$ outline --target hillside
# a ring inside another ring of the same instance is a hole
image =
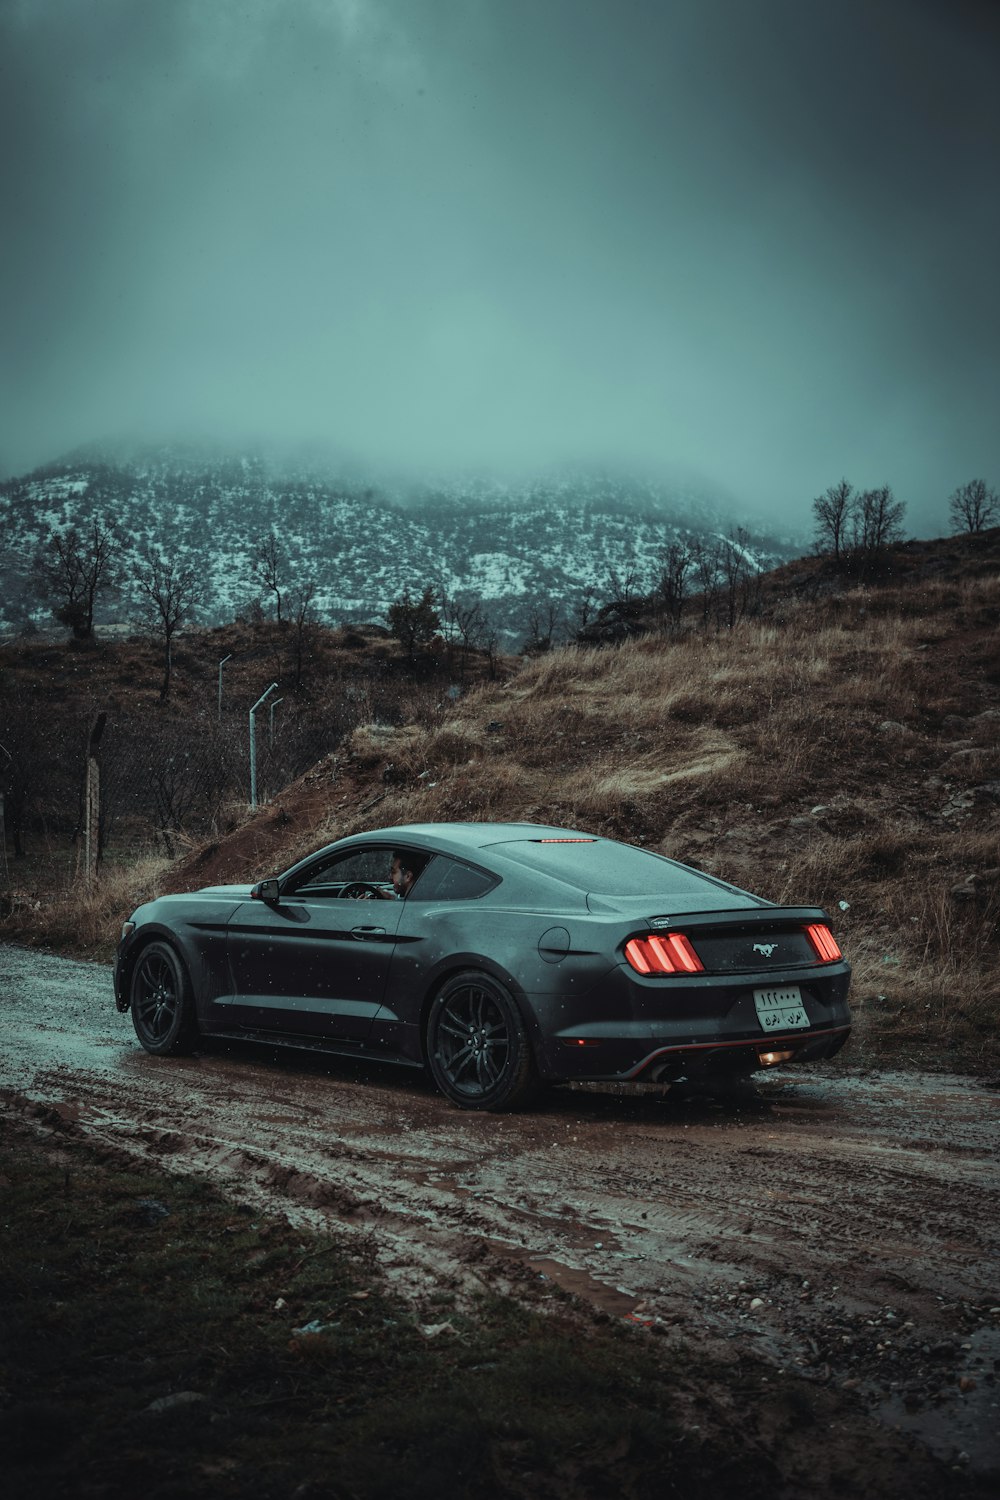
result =
[[[79,525],[95,514],[113,518],[133,546],[158,539],[179,559],[195,563],[205,588],[200,622],[221,623],[249,610],[256,593],[250,570],[255,544],[273,530],[281,546],[286,582],[315,578],[314,617],[330,625],[379,619],[403,589],[433,585],[444,598],[478,598],[507,647],[523,640],[531,606],[539,600],[553,601],[570,632],[583,595],[628,567],[651,580],[663,546],[679,537],[723,535],[729,526],[717,498],[692,486],[612,474],[557,471],[508,483],[471,476],[413,483],[250,455],[220,456],[164,450],[112,461],[81,454],[0,484],[0,627],[49,618],[29,589],[29,563],[49,529]],[[102,603],[101,620],[128,622],[140,607],[125,568],[119,593]],[[791,544],[761,535],[754,538],[755,557],[768,567],[794,550]]]
[[[765,618],[743,621],[733,632],[651,635],[604,648],[571,646],[525,662],[505,681],[482,681],[460,698],[425,710],[420,723],[359,723],[338,746],[242,824],[142,879],[165,890],[271,874],[319,844],[363,828],[426,820],[526,818],[575,826],[646,845],[780,900],[824,904],[854,965],[858,1032],[854,1058],[882,1054],[986,1071],[1000,1068],[998,952],[1000,895],[1000,530],[981,538],[922,544],[918,567],[904,550],[888,584],[826,590],[816,563],[770,578]],[[138,893],[119,887],[94,896],[91,927],[104,953],[124,909]],[[7,919],[7,936],[65,939],[70,918],[56,907],[43,923],[15,910]]]

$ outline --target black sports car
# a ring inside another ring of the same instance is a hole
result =
[[[849,970],[821,908],[779,906],[652,852],[591,835],[530,824],[446,823],[396,827],[342,839],[254,886],[219,886],[151,900],[125,921],[114,968],[118,1010],[130,1009],[140,1043],[155,1055],[189,1050],[199,1033],[315,1047],[429,1068],[438,1087],[455,1103],[471,1109],[509,1109],[527,1100],[537,1082],[580,1080],[664,1081],[749,1072],[778,1063],[829,1058],[842,1047],[850,1031]]]

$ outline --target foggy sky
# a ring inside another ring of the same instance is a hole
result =
[[[1000,486],[1000,25],[986,0],[315,0],[0,0],[0,469],[17,473],[90,439],[187,434],[236,441],[318,439],[384,467],[522,469],[553,462],[610,462],[702,474],[752,510],[807,519],[811,498],[844,475],[862,487],[888,481],[908,504],[911,528],[940,532],[951,489],[977,474]]]

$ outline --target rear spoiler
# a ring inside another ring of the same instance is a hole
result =
[[[717,926],[723,926],[732,931],[753,931],[762,927],[803,926],[815,923],[829,923],[829,916],[823,909],[816,907],[789,907],[771,906],[760,910],[746,910],[693,912],[662,914],[637,918],[653,931],[666,931]]]

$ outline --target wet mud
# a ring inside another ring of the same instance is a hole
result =
[[[1000,1093],[970,1078],[836,1067],[776,1070],[728,1093],[554,1089],[530,1112],[516,1116],[474,1115],[452,1108],[418,1072],[245,1044],[208,1044],[193,1057],[161,1061],[140,1050],[128,1019],[114,1011],[109,969],[0,947],[1,1108],[170,1169],[204,1173],[243,1201],[275,1209],[301,1222],[366,1236],[388,1280],[421,1305],[446,1289],[460,1300],[490,1290],[536,1297],[552,1286],[575,1296],[595,1317],[625,1320],[642,1334],[678,1339],[737,1369],[748,1361],[842,1394],[888,1432],[912,1436],[957,1473],[986,1477],[1000,1465],[1000,1213]]]

